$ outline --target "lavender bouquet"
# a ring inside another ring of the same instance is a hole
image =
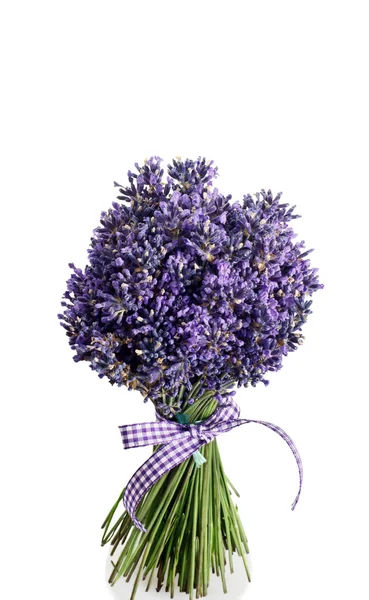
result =
[[[311,310],[311,294],[320,288],[316,269],[312,268],[302,241],[297,243],[290,222],[298,215],[270,191],[244,197],[243,202],[231,202],[231,195],[223,196],[212,184],[218,169],[204,159],[171,161],[165,179],[160,157],[152,157],[141,166],[136,163],[137,173],[128,171],[129,186],[116,185],[119,189],[118,202],[101,215],[100,226],[95,229],[88,252],[90,262],[83,271],[70,264],[73,273],[68,281],[60,317],[77,361],[87,361],[100,378],[107,377],[110,383],[138,391],[155,406],[156,422],[120,426],[124,448],[153,444],[153,453],[131,478],[104,521],[102,544],[112,544],[113,568],[109,581],[112,585],[122,576],[129,580],[135,574],[132,600],[142,577],[147,580],[147,590],[156,576],[158,592],[163,585],[173,598],[176,586],[193,597],[206,597],[211,572],[220,575],[226,593],[225,564],[233,571],[233,553],[241,555],[249,579],[247,561],[248,543],[233,497],[238,495],[224,471],[215,436],[252,421],[273,429],[289,444],[299,467],[300,487],[292,509],[298,500],[302,481],[301,459],[291,439],[281,428],[266,422],[240,419],[233,387],[267,384],[266,373],[280,369],[283,357],[302,343],[301,328]]]

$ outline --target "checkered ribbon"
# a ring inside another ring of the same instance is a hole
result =
[[[230,397],[226,405],[219,405],[216,411],[206,420],[199,424],[181,424],[177,422],[165,420],[120,426],[120,428],[124,449],[148,445],[162,445],[136,472],[127,484],[123,498],[123,503],[135,526],[143,532],[147,531],[143,525],[136,517],[136,510],[141,500],[150,487],[166,473],[182,462],[204,445],[210,442],[218,435],[241,425],[251,423],[257,423],[265,426],[279,434],[289,446],[295,458],[299,472],[299,487],[297,495],[292,505],[292,511],[298,502],[302,486],[303,474],[301,458],[293,442],[286,432],[279,427],[269,422],[239,418],[240,408]]]

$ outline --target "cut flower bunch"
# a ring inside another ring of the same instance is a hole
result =
[[[270,190],[232,202],[230,195],[224,197],[213,184],[218,172],[212,161],[175,159],[168,165],[166,178],[159,157],[152,157],[141,166],[136,163],[137,173],[128,171],[128,186],[115,183],[119,190],[118,202],[101,214],[100,226],[94,230],[84,271],[70,264],[72,271],[62,303],[61,325],[66,329],[76,362],[86,360],[100,377],[107,377],[110,383],[138,391],[155,406],[156,422],[120,426],[124,448],[152,444],[154,452],[133,476],[105,519],[102,544],[112,543],[113,568],[110,580],[111,585],[123,576],[128,580],[135,576],[132,600],[142,577],[150,587],[155,576],[158,591],[164,586],[173,598],[177,586],[193,598],[206,596],[211,572],[220,575],[226,592],[225,564],[233,571],[233,553],[241,555],[247,574],[247,539],[233,498],[238,494],[224,472],[215,436],[249,422],[260,423],[277,432],[289,444],[299,466],[301,490],[302,470],[298,452],[285,432],[271,423],[241,419],[232,388],[267,383],[267,372],[281,369],[283,357],[302,343],[301,328],[311,310],[311,294],[321,287],[316,268],[312,268],[303,241],[297,242],[290,222],[297,217],[292,206],[281,202],[281,194],[273,196]],[[116,517],[120,505],[126,509]]]

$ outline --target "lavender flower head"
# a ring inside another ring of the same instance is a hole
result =
[[[68,281],[62,304],[64,311],[59,317],[67,333],[76,361],[87,360],[100,377],[106,376],[111,383],[139,390],[145,398],[152,400],[163,415],[173,414],[209,389],[219,396],[234,385],[256,385],[260,380],[267,384],[266,372],[281,369],[283,356],[296,349],[302,341],[301,328],[311,310],[311,294],[324,286],[318,282],[317,269],[311,267],[303,241],[297,242],[289,222],[297,217],[278,193],[274,198],[270,190],[244,196],[243,202],[231,202],[231,195],[223,196],[213,184],[218,168],[203,158],[171,161],[165,180],[160,157],[152,157],[141,166],[136,163],[137,174],[128,170],[129,185],[125,187],[115,183],[119,190],[118,202],[101,215],[100,226],[94,230],[88,254],[89,262],[84,271],[70,264],[73,273]]]

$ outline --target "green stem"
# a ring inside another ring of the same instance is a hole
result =
[[[227,591],[225,569],[227,554],[230,571],[234,572],[233,553],[237,552],[242,558],[248,579],[250,577],[246,557],[248,545],[237,507],[233,504],[232,493],[239,494],[225,475],[216,439],[199,449],[207,461],[198,469],[190,457],[166,474],[149,490],[138,507],[137,518],[146,524],[147,533],[143,533],[134,527],[128,514],[124,510],[119,516],[115,516],[124,494],[123,490],[103,523],[102,546],[109,542],[112,547],[111,556],[121,546],[119,558],[114,562],[109,581],[113,586],[120,577],[125,577],[128,581],[137,570],[131,597],[134,600],[140,579],[148,579],[146,590],[148,590],[157,571],[157,591],[165,584],[165,589],[174,597],[176,585],[190,596],[190,600],[207,596],[211,571],[221,577],[223,592]],[[218,406],[211,390],[196,398],[196,402],[182,410],[190,423],[206,420]],[[185,392],[184,387],[181,392],[183,400]]]

